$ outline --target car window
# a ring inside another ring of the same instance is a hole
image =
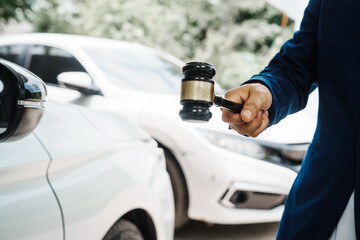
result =
[[[154,52],[148,51],[111,48],[102,48],[98,47],[94,48],[83,48],[99,67],[108,79],[110,81],[116,86],[129,89],[160,93],[176,93],[180,92],[180,84],[182,76],[181,67],[173,63]]]
[[[27,68],[38,76],[47,83],[58,85],[57,77],[60,73],[69,71],[73,71],[86,72],[84,68],[76,58],[72,55],[66,51],[59,48],[52,47],[40,45],[33,45],[29,50],[30,61]]]
[[[0,49],[0,58],[2,58],[20,65],[23,66],[23,54],[25,53],[27,45],[9,45],[7,46],[1,46]]]

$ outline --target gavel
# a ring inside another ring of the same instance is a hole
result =
[[[214,82],[212,79],[216,73],[215,68],[211,64],[203,62],[190,62],[185,64],[185,65],[182,69],[184,77],[181,82],[180,103],[183,107],[180,111],[179,114],[182,120],[193,122],[206,122],[210,120],[212,116],[212,114],[209,108],[214,105],[220,107],[225,108],[234,112],[240,113],[242,109],[242,104],[236,103],[215,95],[214,90]]]

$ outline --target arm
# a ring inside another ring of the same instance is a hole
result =
[[[240,87],[229,91],[225,96],[227,99],[244,104],[243,110],[239,115],[223,109],[223,120],[229,123],[232,128],[240,133],[255,137],[267,128],[269,124],[272,125],[277,123],[288,115],[304,108],[306,105],[309,93],[315,89],[316,84],[318,23],[320,14],[321,0],[311,0],[305,11],[304,17],[299,31],[295,33],[293,38],[285,43],[278,54],[272,59],[268,66],[259,74],[254,76]]]
[[[268,67],[264,69],[261,73],[252,77],[246,84],[256,82],[261,83],[267,86],[271,92],[272,96],[272,104],[269,110],[270,125],[277,123],[288,115],[303,109],[306,105],[309,93],[316,88],[317,48],[318,23],[320,14],[321,0],[311,0],[305,11],[301,26],[299,31],[295,33],[293,38],[285,43],[278,54],[271,60]]]

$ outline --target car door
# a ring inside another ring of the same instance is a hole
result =
[[[0,143],[0,239],[9,240],[13,239],[32,240],[44,240],[53,239],[51,240],[63,239],[63,226],[61,212],[55,195],[48,181],[47,172],[50,162],[50,158],[47,152],[34,134],[31,134],[23,139],[13,142]]]

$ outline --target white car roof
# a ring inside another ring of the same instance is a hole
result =
[[[105,38],[95,37],[80,35],[65,34],[51,33],[28,33],[24,34],[20,34],[10,35],[0,37],[0,45],[13,44],[40,44],[52,46],[57,47],[63,47],[64,49],[85,48],[109,48],[114,49],[114,48],[131,50],[136,51],[152,52],[157,54],[181,66],[185,63],[181,61],[181,60],[169,54],[159,50],[136,43],[128,42],[124,41]]]
[[[122,41],[103,38],[78,35],[65,34],[47,33],[29,33],[27,34],[23,34],[9,35],[0,37],[0,43],[43,43],[57,45],[71,45],[81,47],[97,47],[102,46],[100,47],[112,46],[123,47],[135,49],[146,49],[150,50],[151,48],[135,43],[131,43]]]

